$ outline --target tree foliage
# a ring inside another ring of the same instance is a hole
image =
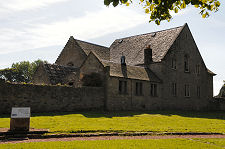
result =
[[[224,84],[220,90],[219,95],[218,93],[217,97],[224,98],[225,98],[225,81],[224,79]]]
[[[220,2],[217,0],[139,0],[145,11],[145,13],[150,14],[150,20],[149,22],[153,21],[158,25],[159,25],[161,21],[165,20],[170,21],[172,17],[171,14],[172,10],[173,11],[176,13],[180,12],[178,11],[184,9],[189,5],[193,6],[198,9],[200,9],[200,14],[201,14],[203,18],[205,18],[209,17],[209,11],[214,12],[218,11],[219,5],[220,7]],[[132,4],[132,0],[104,0],[104,4],[108,7],[111,3],[115,8],[118,4],[124,4],[128,6],[131,2]]]
[[[47,63],[47,61],[43,61],[39,59],[33,62],[25,61],[23,61],[15,63],[12,64],[11,68],[8,68],[0,70],[0,78],[7,80],[5,81],[16,82],[21,82],[30,83],[32,80],[33,75],[37,68],[40,63],[43,62]]]

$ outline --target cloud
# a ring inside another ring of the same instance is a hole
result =
[[[146,22],[145,16],[137,13],[128,9],[122,8],[123,9],[117,8],[112,9],[108,8],[104,8],[104,9],[98,12],[94,13],[88,13],[84,16],[79,18],[67,18],[69,19],[63,21],[50,24],[46,24],[39,26],[31,31],[32,32],[42,38],[50,38],[53,45],[60,42],[64,40],[63,39],[67,38],[71,35],[75,35],[75,38],[88,39],[95,38],[111,33],[120,31],[134,27],[145,22]],[[48,41],[42,41],[42,43],[46,44],[50,42]]]
[[[172,10],[171,9],[170,13],[172,17],[181,16],[188,13],[193,10],[195,9],[188,7],[187,8],[179,10],[178,13],[176,13]]]
[[[0,3],[0,7],[1,11],[2,9],[10,11],[14,11],[31,10],[37,8],[44,7],[48,5],[60,2],[66,1],[68,0],[8,0],[6,1],[1,1]]]
[[[6,53],[10,51],[14,51],[25,50],[27,49],[45,47],[55,45],[61,45],[65,44],[71,34],[76,38],[86,40],[103,36],[112,33],[117,32],[134,27],[140,24],[147,22],[148,20],[144,14],[140,14],[133,10],[125,7],[121,8],[120,7],[116,8],[109,8],[103,7],[100,11],[94,12],[86,12],[86,15],[79,17],[75,17],[71,16],[59,22],[50,23],[46,24],[40,24],[30,25],[29,27],[22,30],[15,28],[1,28],[0,31],[1,32],[0,39],[2,44],[0,46],[0,53]]]

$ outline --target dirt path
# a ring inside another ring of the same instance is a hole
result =
[[[79,137],[61,138],[55,138],[41,139],[37,139],[19,140],[0,140],[0,144],[15,143],[21,143],[36,142],[40,142],[57,141],[67,141],[84,140],[106,140],[127,139],[161,139],[181,138],[225,138],[225,135],[168,135],[162,136],[163,135],[159,136],[108,136],[90,137]]]

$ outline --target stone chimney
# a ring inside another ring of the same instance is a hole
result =
[[[126,65],[125,56],[124,57],[123,53],[122,51],[121,61],[121,65]]]
[[[149,44],[144,50],[144,64],[148,65],[148,64],[152,63],[153,59],[152,61],[152,50]]]

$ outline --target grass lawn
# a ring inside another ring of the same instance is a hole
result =
[[[75,149],[73,148],[80,149],[102,149],[122,149],[137,148],[142,149],[147,148],[156,149],[160,148],[161,149],[166,149],[170,148],[175,149],[177,148],[182,149],[209,149],[207,148],[213,149],[217,149],[224,148],[225,146],[225,139],[154,139],[152,140],[104,140],[86,141],[82,141],[60,142],[37,142],[29,143],[7,144],[0,144],[0,148],[3,149],[37,149],[41,148],[48,149],[62,148],[69,149]]]
[[[150,131],[157,132],[210,132],[225,133],[225,113],[219,112],[213,112],[209,113],[203,112],[123,112],[115,113],[93,112],[80,112],[78,113],[65,113],[43,114],[33,114],[31,118],[31,127],[34,128],[46,129],[50,129],[50,132],[57,133],[70,133],[83,131],[86,132],[124,132],[131,131],[146,132]],[[0,116],[0,128],[9,128],[10,120],[6,115],[2,115],[4,116]]]

